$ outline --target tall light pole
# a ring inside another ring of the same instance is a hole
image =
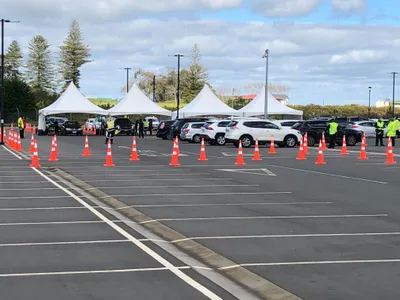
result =
[[[179,117],[180,98],[180,96],[180,58],[185,56],[181,54],[176,54],[172,56],[179,58],[178,59],[178,66],[177,83],[177,112],[176,119],[180,118]]]
[[[265,86],[265,94],[264,115],[264,119],[268,119],[268,76],[269,58],[269,49],[266,49],[264,54],[263,57],[264,58],[266,59],[266,69]]]
[[[126,91],[128,94],[129,90],[129,70],[130,72],[131,68],[127,67],[123,69],[127,70],[126,71]]]
[[[369,91],[369,99],[368,114],[368,118],[370,118],[371,104],[371,91],[372,87],[370,86],[368,87]]]
[[[0,109],[0,145],[4,145],[4,115],[5,117],[4,110],[5,95],[4,78],[4,23],[19,23],[19,21],[13,21],[9,20],[1,19],[1,69],[1,83],[0,100],[1,104]]]
[[[393,86],[392,103],[392,117],[395,118],[395,89],[396,75],[399,73],[397,72],[391,72],[391,73],[393,76]]]
[[[153,75],[153,102],[156,102],[156,75]]]

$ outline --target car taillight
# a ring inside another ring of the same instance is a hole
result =
[[[240,129],[235,125],[236,126],[232,126],[231,129],[236,130]]]
[[[352,128],[358,128],[358,125],[352,125]]]
[[[163,129],[165,125],[165,123],[162,123],[160,127],[160,129]]]
[[[190,129],[185,129],[184,131],[186,134],[189,133]]]
[[[213,128],[209,126],[208,126],[204,128],[208,130],[213,130]]]

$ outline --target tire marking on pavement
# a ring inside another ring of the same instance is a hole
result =
[[[373,183],[381,184],[385,185],[390,184],[387,182],[377,181],[373,180],[355,177],[348,176],[330,173],[321,172],[312,170],[302,169],[295,168],[283,166],[273,165],[269,165],[269,167],[286,169],[296,171],[316,174],[323,175],[340,178],[353,180],[366,182]]]
[[[265,168],[259,168],[255,169],[214,169],[217,171],[232,172],[237,173],[248,174],[266,176],[277,176],[273,172]],[[256,172],[257,170],[258,172],[258,173]]]
[[[185,188],[200,188],[221,187],[258,187],[261,185],[255,184],[215,184],[217,185],[212,184],[208,185],[207,184],[205,185],[172,185],[174,186],[169,185],[157,186],[158,185],[140,186],[97,186],[94,188],[101,189],[161,189],[174,188],[172,189]]]
[[[78,202],[85,207],[101,220],[107,224],[112,228],[123,236],[131,241],[135,245],[161,264],[168,270],[173,273],[182,280],[197,290],[210,299],[217,300],[223,300],[211,291],[187,275],[157,253],[134,237],[117,225],[79,197],[70,191],[54,181],[39,170],[35,168],[33,168],[34,171],[57,187],[64,192],[72,197]]]
[[[388,214],[372,214],[370,215],[318,215],[296,216],[247,216],[217,217],[204,217],[182,218],[163,218],[155,219],[148,221],[141,222],[141,224],[146,223],[159,222],[166,221],[170,222],[171,221],[203,221],[216,220],[220,221],[225,220],[244,220],[267,219],[306,219],[329,218],[353,218],[376,217],[388,217]]]
[[[131,205],[124,207],[118,209],[123,209],[131,207],[136,208],[141,208],[176,207],[207,207],[230,206],[247,206],[280,205],[314,205],[331,204],[334,202],[243,202],[239,203],[205,203],[183,204],[137,204]]]
[[[338,264],[355,264],[378,263],[400,263],[400,259],[394,258],[396,259],[387,259],[365,260],[348,260],[326,261],[304,261],[282,262],[260,263],[247,263],[241,264],[234,266],[228,266],[219,269],[221,270],[226,270],[235,268],[240,267],[251,267],[274,266],[285,266],[308,265],[315,265]]]
[[[101,244],[114,243],[118,243],[131,242],[128,240],[89,240],[87,241],[76,241],[56,242],[46,242],[20,243],[16,243],[0,244],[0,247],[22,247],[39,246],[43,246],[64,245],[69,245],[90,244]]]

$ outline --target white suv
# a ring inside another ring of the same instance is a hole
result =
[[[187,141],[191,143],[200,143],[201,141],[201,136],[202,132],[201,128],[204,124],[204,122],[194,122],[190,123],[185,123],[181,130],[180,137],[182,141]]]
[[[259,144],[265,144],[273,139],[278,146],[287,147],[295,147],[299,142],[302,136],[300,131],[286,127],[282,127],[273,121],[262,119],[242,119],[233,121],[226,127],[225,142],[232,142],[237,148],[240,140],[242,142],[242,146],[247,148],[254,144],[256,139],[258,139]]]
[[[209,144],[213,145],[217,145],[221,146],[225,145],[225,138],[226,128],[231,122],[231,120],[220,120],[216,121],[209,121],[205,123],[204,124],[201,129],[202,129],[202,136]]]

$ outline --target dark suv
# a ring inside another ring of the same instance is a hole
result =
[[[169,135],[171,127],[171,125],[176,121],[174,120],[169,120],[165,121],[161,121],[157,129],[156,136],[156,137],[161,138],[165,140],[169,138],[170,137]]]
[[[209,120],[209,118],[201,117],[194,117],[192,118],[186,118],[176,119],[174,123],[171,125],[171,129],[169,133],[169,138],[172,139],[176,137],[177,135],[180,139],[180,133],[183,126],[184,125],[187,123],[194,122],[205,122]]]
[[[322,137],[322,132],[326,133],[325,134],[325,139],[328,140],[328,132],[327,127],[330,121],[324,120],[311,120],[295,124],[292,128],[300,131],[304,135],[307,131],[308,145],[311,146],[318,145],[320,140]],[[339,123],[337,136],[336,137],[336,144],[342,146],[343,136],[344,134],[346,137],[346,145],[350,146],[354,146],[358,143],[362,141],[362,137],[363,133],[362,131],[346,127],[348,125],[345,123],[341,123],[337,122]]]
[[[117,118],[116,120],[115,118],[114,125],[115,127],[119,126],[119,131],[128,135],[133,135],[134,130],[133,129],[133,125],[131,121],[129,119],[125,118]]]

